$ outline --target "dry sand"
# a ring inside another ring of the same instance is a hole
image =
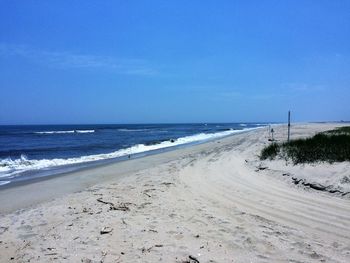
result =
[[[267,129],[262,129],[204,144],[140,159],[88,170],[37,183],[0,191],[0,199],[7,201],[0,204],[0,262],[226,262],[350,262],[350,204],[349,189],[350,163],[294,166],[283,161],[259,161],[258,154],[267,142]],[[292,126],[292,138],[312,135],[316,132],[333,128],[337,124],[307,124]],[[286,138],[286,126],[276,126],[276,139]],[[321,186],[322,191],[309,188],[308,183]],[[5,202],[12,202],[13,206],[7,206]]]

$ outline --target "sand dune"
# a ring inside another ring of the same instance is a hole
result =
[[[0,219],[0,246],[1,262],[168,262],[350,262],[350,195],[316,190],[293,182],[292,177],[297,177],[301,170],[304,179],[334,186],[346,191],[347,181],[337,184],[350,168],[348,163],[323,166],[322,174],[318,176],[320,166],[292,166],[279,161],[261,162],[257,156],[264,145],[268,143],[266,128],[229,137],[205,144],[153,157],[164,160],[148,168],[143,167],[124,176],[95,185],[78,192],[56,196],[55,200],[42,202],[15,212],[3,213]],[[335,124],[306,124],[292,127],[292,137],[310,136],[317,131],[331,129]],[[284,126],[277,126],[276,131],[277,139],[282,140],[287,132]],[[118,173],[118,164],[111,169]],[[69,180],[69,175],[59,180]],[[292,176],[283,176],[286,172]]]

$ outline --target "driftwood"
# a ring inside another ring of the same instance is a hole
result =
[[[105,201],[101,198],[98,198],[97,201],[102,203],[105,204],[111,205],[110,206],[110,210],[114,210],[129,211],[130,209],[127,205],[127,203],[122,203],[117,206],[113,203],[111,202]]]
[[[167,186],[174,185],[174,183],[167,182],[164,182],[160,184],[162,185],[166,185]]]
[[[196,257],[189,255],[189,259],[195,262],[196,263],[201,263],[199,261]]]
[[[101,236],[103,234],[107,234],[111,232],[112,232],[113,229],[110,227],[103,227],[100,232]]]
[[[195,257],[191,255],[190,256],[189,254],[188,259],[181,261],[183,263],[200,263],[198,259]]]
[[[145,192],[142,193],[150,198],[152,197],[152,196]]]
[[[156,247],[154,248],[159,248],[164,246],[160,244],[157,244],[148,248],[142,248],[142,253],[150,252],[152,249],[152,248]]]

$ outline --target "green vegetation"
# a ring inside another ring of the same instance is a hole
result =
[[[264,148],[261,153],[260,158],[262,160],[269,159],[273,159],[279,156],[279,157],[292,160],[294,164],[304,163],[325,162],[333,163],[334,162],[350,161],[350,127],[343,127],[333,130],[319,133],[311,138],[292,140],[288,143],[274,143]]]
[[[271,160],[275,158],[278,154],[280,150],[280,145],[276,143],[273,143],[263,149],[260,156],[260,159],[265,160],[265,159],[269,159]]]
[[[347,127],[340,127],[333,130],[327,131],[323,133],[327,134],[346,134],[350,135],[350,126],[345,126]]]

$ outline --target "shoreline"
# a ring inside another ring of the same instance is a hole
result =
[[[81,162],[50,167],[25,171],[21,172],[24,174],[15,176],[10,182],[3,178],[1,178],[0,190],[18,186],[28,184],[42,180],[46,180],[51,177],[63,176],[72,173],[94,168],[116,163],[126,161],[130,159],[136,159],[146,157],[150,155],[160,154],[166,152],[202,144],[212,141],[230,136],[256,130],[266,126],[259,126],[254,128],[244,128],[240,130],[228,130],[212,133],[204,134],[207,136],[211,136],[214,138],[210,138],[177,144],[176,143],[177,140],[199,135],[201,134],[195,134],[184,137],[181,137],[173,141],[176,145],[165,146],[158,148],[127,154],[121,156],[108,158],[92,161]],[[111,153],[104,153],[100,155],[107,155],[126,150],[127,149],[118,149]],[[169,141],[161,141],[154,145],[161,145]],[[230,132],[230,134],[224,135],[219,135],[226,132]],[[90,157],[89,155],[87,156],[82,156],[79,158]],[[137,144],[129,147],[130,148],[137,146]],[[150,146],[143,144],[139,144],[145,146]]]
[[[145,156],[135,157],[131,159],[115,160],[111,160],[106,163],[94,164],[88,167],[83,167],[73,171],[54,174],[53,175],[34,178],[27,180],[19,181],[3,185],[0,188],[0,215],[15,211],[19,209],[23,209],[61,196],[83,190],[96,184],[102,183],[118,179],[136,172],[142,170],[171,161],[174,157],[179,158],[184,155],[203,150],[210,147],[218,141],[222,141],[231,137],[257,131],[262,128],[253,128],[255,129],[244,130],[233,134],[203,142],[196,142],[188,144],[175,146],[158,150],[154,150],[156,153],[147,153]],[[18,198],[13,198],[15,196]]]
[[[302,175],[306,180],[337,179],[348,175],[350,163],[291,166],[281,161],[260,161],[258,155],[263,147],[269,143],[267,130],[262,129],[220,139],[206,143],[85,171],[68,176],[16,188],[9,195],[12,199],[2,200],[2,204],[8,201],[14,205],[9,211],[0,215],[0,262],[6,262],[12,259],[17,262],[33,261],[38,262],[56,261],[61,262],[196,262],[193,258],[201,262],[288,262],[350,262],[350,198],[311,189],[292,182],[291,177]],[[300,124],[292,126],[292,138],[305,137],[343,124]],[[286,139],[286,125],[274,126],[276,139],[280,141]],[[30,202],[21,196],[27,190],[33,190],[37,187]],[[13,213],[16,203],[31,205]],[[59,196],[51,196],[56,191],[61,191]],[[291,176],[283,176],[288,171]],[[49,193],[50,198],[42,198]],[[82,187],[73,191],[76,186]]]

